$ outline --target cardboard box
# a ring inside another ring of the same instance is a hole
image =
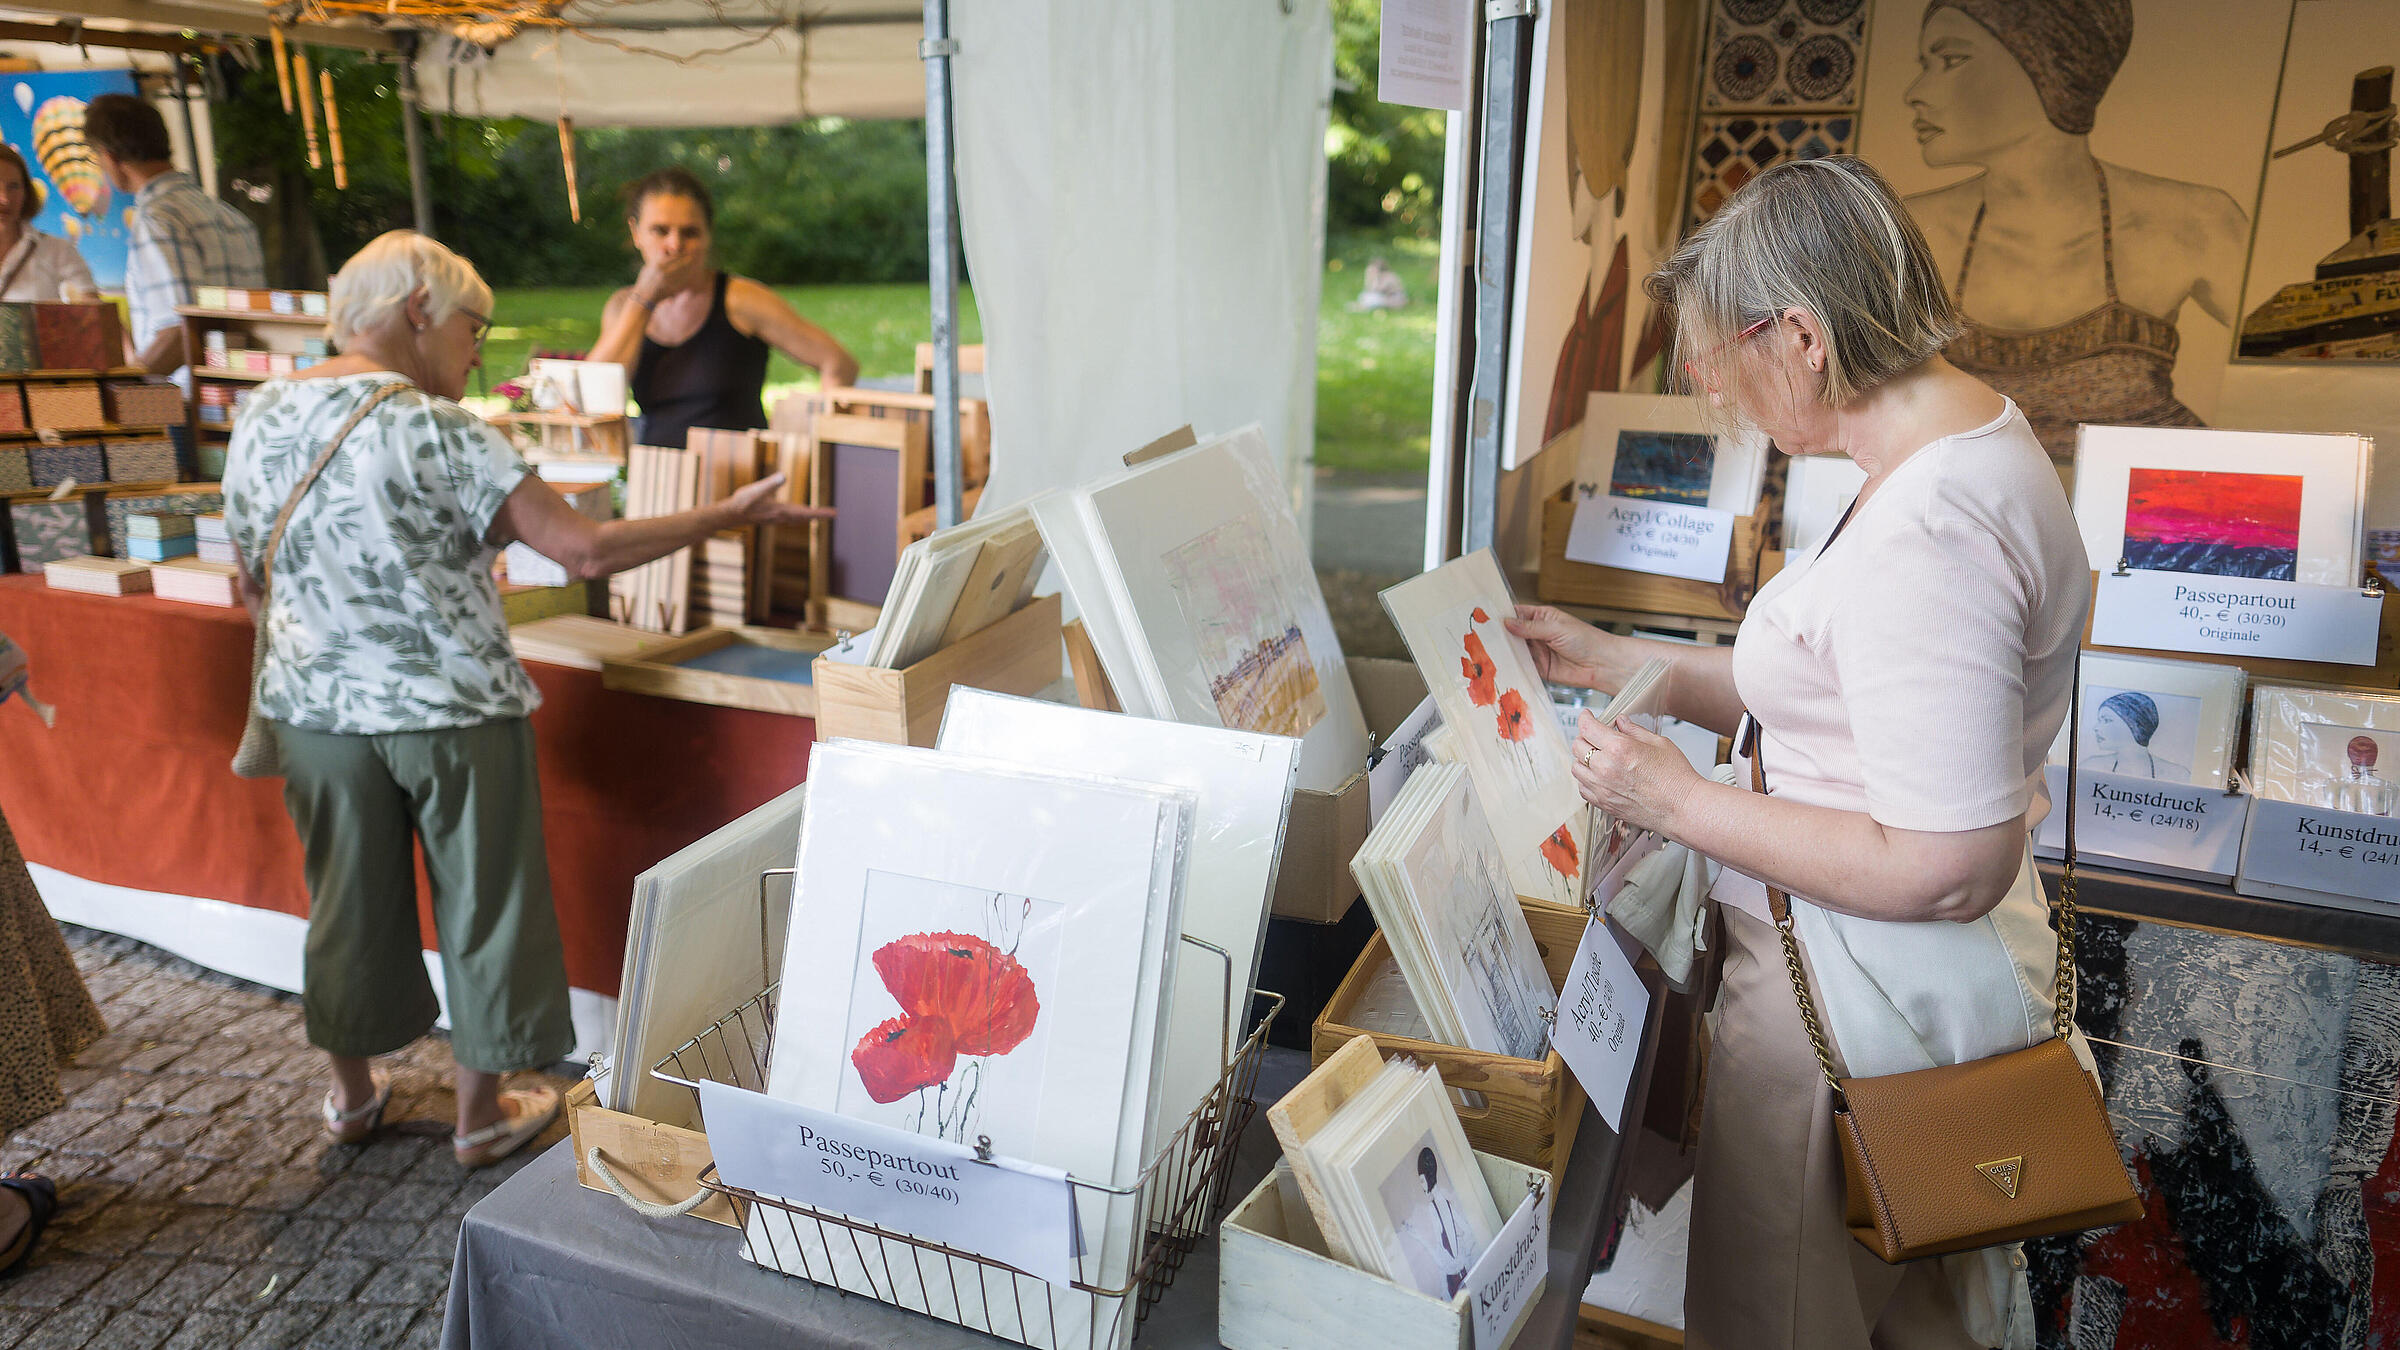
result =
[[[1230,1350],[1352,1350],[1363,1345],[1381,1350],[1474,1350],[1468,1289],[1443,1302],[1327,1256],[1322,1236],[1304,1206],[1286,1207],[1279,1177],[1290,1165],[1282,1160],[1226,1217],[1220,1229],[1219,1341]],[[1517,1209],[1529,1184],[1542,1178],[1542,1172],[1478,1151],[1475,1159],[1504,1219]],[[1522,1312],[1500,1344],[1512,1344],[1524,1324]],[[1539,1300],[1539,1284],[1523,1305],[1528,1313]],[[1584,1277],[1572,1272],[1551,1272],[1545,1279]]]
[[[1365,770],[1363,766],[1333,792],[1302,789],[1294,793],[1271,911],[1277,916],[1321,923],[1338,923],[1361,893],[1348,867],[1369,832]],[[1377,658],[1351,658],[1346,664],[1371,735],[1380,743],[1422,702],[1428,691],[1414,662]]]

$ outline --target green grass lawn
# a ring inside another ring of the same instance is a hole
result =
[[[1348,473],[1423,473],[1429,450],[1435,316],[1433,279],[1437,250],[1433,241],[1352,237],[1329,241],[1319,325],[1316,461],[1319,468]],[[832,332],[859,359],[863,376],[908,376],[913,372],[915,345],[929,336],[929,292],[923,285],[889,284],[778,288],[795,309]],[[597,337],[601,308],[612,287],[503,289],[496,297],[495,326],[485,349],[484,388],[520,373],[534,350],[581,351]],[[1411,294],[1412,307],[1397,313],[1350,313],[1367,261],[1379,253],[1401,275]],[[768,371],[769,408],[784,389],[815,385],[815,376],[777,354]],[[961,291],[961,341],[981,342],[981,324],[971,293]]]

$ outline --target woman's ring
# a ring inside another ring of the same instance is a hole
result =
[[[1594,748],[1589,742],[1584,742],[1581,754],[1577,757],[1580,766],[1588,768],[1590,758]]]

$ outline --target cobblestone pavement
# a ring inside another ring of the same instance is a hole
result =
[[[0,1149],[0,1170],[33,1169],[58,1181],[63,1206],[29,1265],[0,1280],[0,1347],[48,1350],[235,1350],[302,1346],[365,1350],[436,1345],[461,1216],[516,1168],[566,1132],[563,1121],[513,1159],[477,1173],[462,1172],[446,1147],[453,1107],[447,1039],[437,1034],[386,1060],[395,1082],[385,1130],[362,1147],[332,1145],[316,1116],[325,1087],[321,1055],[306,1046],[298,998],[222,976],[130,940],[68,926],[68,941],[112,1029],[65,1076],[67,1107],[21,1130]]]

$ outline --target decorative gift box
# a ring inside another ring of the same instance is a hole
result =
[[[200,514],[222,511],[223,493],[212,490],[143,495],[112,496],[104,499],[103,510],[106,542],[110,552],[121,552],[126,541],[132,537],[131,516],[147,513]],[[195,521],[195,538],[199,535]]]
[[[33,306],[39,369],[105,371],[125,364],[125,338],[117,307],[111,302],[80,303],[41,303]]]
[[[106,458],[99,442],[69,442],[55,445],[36,443],[29,447],[33,487],[48,488],[70,480],[80,484],[98,484],[106,481]]]
[[[74,430],[94,429],[106,425],[107,421],[99,386],[96,381],[29,382],[24,386],[28,417],[31,427],[39,429]]]
[[[30,429],[21,387],[13,383],[0,383],[0,433],[19,433]]]
[[[108,418],[116,424],[127,426],[163,426],[183,422],[185,412],[182,392],[171,383],[130,380],[107,381],[104,388]]]
[[[33,487],[28,446],[20,445],[0,445],[0,493],[27,491]]]
[[[196,537],[196,513],[162,510],[124,512],[126,538],[138,540],[159,540]]]
[[[92,553],[89,511],[83,499],[63,501],[20,501],[9,504],[9,514],[21,569],[37,573],[50,561]]]
[[[150,438],[136,441],[111,441],[106,443],[106,467],[109,481],[124,483],[172,482],[178,476],[174,444],[166,438]]]
[[[194,556],[197,550],[196,540],[188,534],[177,538],[151,538],[135,537],[125,541],[124,553],[129,559],[153,563]]]
[[[22,371],[36,368],[38,361],[34,307],[31,303],[0,303],[0,371]]]

